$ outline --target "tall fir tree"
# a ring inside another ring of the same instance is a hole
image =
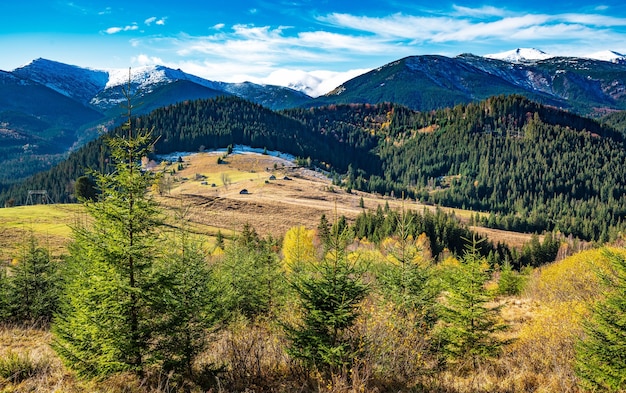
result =
[[[218,300],[218,294],[224,292],[218,288],[214,272],[206,260],[201,242],[189,232],[184,209],[176,209],[178,227],[170,238],[165,256],[158,261],[159,265],[156,270],[160,276],[158,280],[160,296],[155,297],[153,307],[160,312],[155,315],[155,325],[152,342],[154,355],[160,359],[166,372],[173,371],[176,376],[192,381],[195,376],[193,365],[198,356],[206,347],[210,333],[217,329],[225,311],[223,306]]]
[[[583,386],[591,391],[614,392],[626,392],[626,256],[615,252],[607,252],[611,268],[609,273],[600,274],[607,287],[607,296],[592,308],[592,317],[583,323],[585,335],[576,347],[576,370]]]
[[[134,129],[133,125],[130,83],[124,91],[127,101],[128,119],[123,128],[125,136],[108,136],[107,140],[116,169],[111,173],[93,173],[100,193],[97,201],[85,201],[85,207],[91,219],[88,224],[74,226],[73,231],[73,242],[69,247],[65,287],[61,298],[60,311],[56,316],[53,331],[55,336],[54,347],[63,360],[82,375],[103,376],[116,372],[128,370],[141,374],[144,369],[151,337],[153,310],[151,306],[152,290],[157,287],[152,270],[154,262],[159,253],[157,245],[161,216],[159,209],[148,193],[153,177],[151,173],[142,171],[139,159],[148,153],[151,136],[147,131]]]

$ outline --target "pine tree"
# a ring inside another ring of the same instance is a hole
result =
[[[520,273],[514,270],[509,260],[506,259],[500,272],[500,276],[498,282],[498,295],[519,295],[521,292],[525,282],[525,277]]]
[[[610,272],[600,275],[607,286],[608,295],[592,308],[592,317],[583,323],[585,335],[576,347],[576,370],[583,386],[591,391],[622,392],[626,391],[626,259],[623,255],[613,252],[607,252],[611,268]]]
[[[213,272],[205,258],[200,241],[191,237],[185,222],[185,214],[181,213],[177,220],[180,224],[169,244],[166,254],[159,262],[158,273],[161,277],[157,281],[160,286],[158,291],[162,295],[155,298],[153,306],[158,312],[155,316],[155,333],[153,338],[154,354],[163,361],[163,366],[166,372],[173,371],[175,375],[190,379],[194,378],[193,365],[197,357],[206,347],[209,333],[216,329],[223,317],[224,309],[217,301],[219,292]]]
[[[325,214],[321,214],[320,221],[317,228],[318,236],[323,245],[325,250],[327,250],[330,239],[331,226],[327,219]]]
[[[69,247],[65,285],[61,299],[60,310],[55,319],[53,330],[55,336],[54,347],[65,363],[84,375],[101,377],[115,372],[128,370],[142,374],[147,359],[154,311],[150,300],[154,295],[151,290],[156,287],[152,269],[159,252],[156,242],[161,221],[160,211],[147,192],[151,185],[153,177],[150,172],[142,172],[139,160],[148,152],[150,134],[141,130],[133,130],[130,84],[124,92],[127,99],[128,121],[124,126],[125,136],[111,136],[107,138],[116,170],[109,174],[93,173],[100,192],[98,201],[92,202],[86,201],[85,206],[93,222],[73,227],[73,242]]]
[[[263,315],[267,315],[272,312],[274,307],[281,297],[284,289],[280,266],[276,254],[270,250],[267,241],[260,241],[260,243],[254,242],[248,246],[235,242],[227,247],[221,261],[217,264],[215,273],[218,277],[222,289],[221,301],[226,309],[233,313],[237,313],[251,320]]]
[[[419,316],[425,330],[430,329],[436,320],[435,305],[439,289],[435,282],[430,261],[423,256],[428,250],[428,241],[425,235],[421,235],[416,241],[410,233],[414,216],[408,214],[404,210],[397,216],[396,237],[387,239],[381,244],[390,264],[383,269],[380,276],[380,280],[386,296],[404,312],[414,312]]]

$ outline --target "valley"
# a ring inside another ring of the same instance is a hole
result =
[[[262,236],[282,237],[291,227],[302,225],[309,229],[316,229],[323,213],[331,221],[343,214],[351,223],[362,212],[368,210],[373,211],[386,205],[392,210],[434,211],[435,207],[419,203],[413,200],[387,197],[355,190],[349,193],[335,184],[324,174],[297,166],[292,160],[250,151],[242,152],[236,148],[222,164],[217,164],[217,158],[224,155],[224,151],[197,153],[180,153],[183,169],[177,170],[174,175],[166,175],[167,183],[161,194],[153,191],[154,199],[169,212],[182,207],[187,213],[193,232],[207,236],[210,244],[219,230],[225,237],[233,239],[247,222]],[[63,254],[71,234],[70,226],[87,218],[81,204],[54,204],[21,206],[0,210],[0,260],[7,260],[17,252],[17,244],[31,232],[56,256]],[[532,234],[477,227],[471,227],[474,231],[485,236],[493,243],[501,242],[519,249],[530,240]],[[464,224],[468,224],[473,212],[465,210],[440,207],[444,211],[451,213]],[[153,163],[152,171],[167,172],[178,167],[177,155],[173,154],[169,165]],[[247,194],[241,194],[241,190],[247,190]]]

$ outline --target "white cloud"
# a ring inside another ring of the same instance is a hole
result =
[[[158,18],[153,16],[145,20],[144,23],[148,26],[152,25],[154,23],[157,25],[164,25],[165,23],[165,18],[158,19]]]
[[[150,56],[143,54],[141,54],[131,59],[132,63],[133,64],[138,66],[159,65],[165,65],[164,60],[158,57]]]
[[[138,30],[138,26],[135,24],[131,25],[128,25],[124,27],[111,27],[106,29],[104,33],[111,34],[115,34],[124,31],[131,31]]]
[[[309,71],[285,69],[279,69],[274,71],[266,77],[258,79],[256,83],[276,85],[288,87],[303,91],[314,98],[329,92],[343,83],[357,76],[369,71],[369,69],[357,69],[344,72],[337,72],[320,70],[314,71]]]
[[[458,16],[487,17],[485,16],[503,16],[508,13],[505,9],[498,8],[491,6],[484,6],[480,8],[471,8],[457,5],[453,5],[453,9],[457,12],[455,14]]]

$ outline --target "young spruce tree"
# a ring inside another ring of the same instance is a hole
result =
[[[144,370],[153,326],[152,289],[160,287],[154,283],[153,264],[158,255],[156,242],[161,221],[160,211],[147,192],[153,180],[152,173],[141,171],[140,158],[147,154],[151,136],[147,132],[133,129],[130,84],[130,75],[129,84],[124,93],[127,99],[128,119],[123,128],[127,135],[107,137],[115,165],[113,173],[93,173],[100,193],[96,201],[83,200],[91,219],[89,224],[77,225],[73,228],[73,242],[70,246],[64,289],[61,297],[60,312],[56,315],[53,327],[55,338],[53,346],[64,362],[82,375],[100,377],[120,371],[131,371],[141,374]]]
[[[177,227],[169,242],[165,255],[158,263],[157,273],[160,277],[158,281],[160,295],[154,298],[154,308],[160,311],[155,316],[155,328],[153,333],[154,355],[161,361],[166,372],[173,371],[176,376],[192,381],[195,376],[193,366],[197,357],[207,346],[209,334],[216,329],[223,318],[224,308],[217,300],[222,291],[216,285],[215,273],[205,258],[202,243],[190,233],[186,219],[187,214],[181,209],[177,209]]]
[[[330,240],[330,249],[325,257],[317,263],[309,263],[308,268],[297,272],[291,283],[302,313],[302,318],[300,324],[284,326],[290,343],[289,353],[309,366],[327,374],[339,371],[342,367],[351,365],[358,353],[353,339],[350,335],[350,330],[358,316],[358,305],[366,296],[369,288],[362,280],[363,271],[347,256],[348,229],[341,231],[335,231]]]
[[[576,350],[576,370],[581,380],[581,384],[585,388],[595,392],[626,392],[626,258],[619,253],[611,252],[607,254],[611,263],[611,273],[602,275],[609,291],[605,299],[596,304],[592,311],[592,317],[583,324],[585,336],[578,344]]]
[[[59,279],[57,265],[51,258],[47,249],[39,245],[34,234],[31,232],[25,243],[21,247],[19,262],[11,268],[10,281],[10,298],[12,319],[17,322],[41,323],[47,325],[56,309],[58,300]]]
[[[482,361],[496,355],[503,343],[495,334],[507,327],[499,321],[499,309],[488,306],[493,296],[485,289],[485,284],[489,278],[487,261],[478,252],[477,243],[474,239],[472,246],[468,248],[459,265],[452,267],[449,273],[445,295],[441,300],[440,323],[437,332],[437,336],[440,340],[445,362],[449,365],[455,365],[459,371],[469,371],[476,370]]]

